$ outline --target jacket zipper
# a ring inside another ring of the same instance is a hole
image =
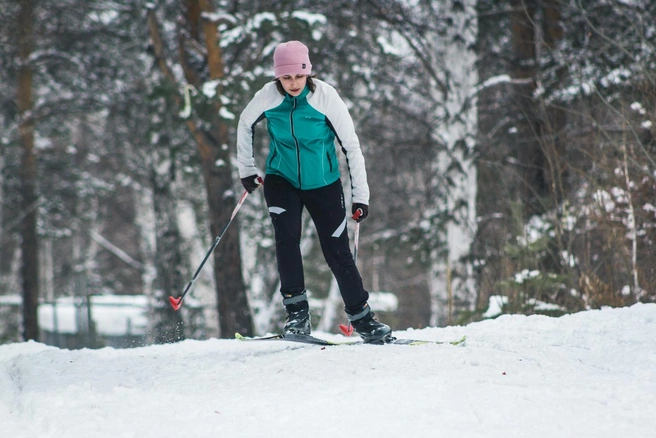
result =
[[[331,159],[330,154],[329,152],[326,152],[327,162],[328,160],[330,172],[334,171],[333,170],[333,164]]]
[[[302,190],[301,168],[301,164],[300,149],[299,144],[294,132],[293,114],[296,108],[297,100],[296,98],[293,98],[293,105],[292,110],[290,113],[290,122],[291,134],[296,146],[297,162],[297,169],[299,186]]]

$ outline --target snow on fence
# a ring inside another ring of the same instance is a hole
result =
[[[142,346],[148,344],[148,315],[152,306],[145,295],[117,295],[108,294],[88,296],[88,303],[86,297],[60,297],[53,301],[40,303],[38,310],[39,327],[41,332],[41,341],[46,344],[70,349],[87,347],[92,348],[107,346],[122,348]],[[0,343],[19,341],[22,298],[18,295],[2,295],[0,299]]]
[[[141,295],[95,295],[89,297],[89,306],[85,298],[77,297],[62,297],[52,302],[43,303],[39,304],[39,323],[43,336],[44,343],[66,348],[95,347],[107,346],[116,347],[131,347],[142,346],[146,344],[149,305],[147,296]]]

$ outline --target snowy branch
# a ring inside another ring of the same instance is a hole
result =
[[[144,270],[144,265],[138,261],[133,258],[128,254],[110,242],[105,238],[97,232],[92,230],[89,234],[92,239],[103,247],[111,252],[120,259],[129,265],[139,270]]]

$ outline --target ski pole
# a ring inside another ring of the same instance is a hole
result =
[[[362,210],[358,208],[352,218],[356,221],[354,233],[354,250],[353,252],[354,264],[357,264],[357,257],[359,241],[359,232],[360,222],[356,220],[362,215]],[[347,325],[340,324],[339,327],[343,334],[350,337],[353,332],[353,328],[349,320]]]
[[[359,238],[359,231],[360,223],[356,222],[355,226],[354,235],[354,251],[353,253],[354,263],[357,264],[358,244]]]
[[[357,263],[357,255],[358,249],[359,233],[360,221],[358,221],[358,220],[363,213],[362,209],[358,208],[354,214],[353,213],[352,219],[356,220],[355,228],[354,233],[354,253],[353,251],[354,262]]]
[[[199,266],[195,272],[192,278],[187,284],[181,296],[177,298],[169,295],[169,300],[173,309],[177,311],[181,307],[183,299],[193,285],[207,260],[218,244],[241,207],[250,192],[245,191],[239,200],[231,215],[230,219],[224,227],[222,231],[215,240],[213,244],[206,254]],[[263,182],[261,178],[258,179],[261,185]]]

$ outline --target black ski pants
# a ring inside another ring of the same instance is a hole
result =
[[[325,260],[336,278],[347,313],[354,314],[360,312],[370,296],[363,286],[362,279],[354,261],[350,248],[347,227],[347,218],[342,185],[339,179],[328,186],[311,190],[302,190],[294,188],[285,178],[267,173],[265,180],[264,193],[275,233],[277,262],[281,283],[281,292],[283,296],[292,296],[302,293],[305,289],[305,283],[300,244],[302,228],[302,213],[304,206],[309,213],[315,226]]]

